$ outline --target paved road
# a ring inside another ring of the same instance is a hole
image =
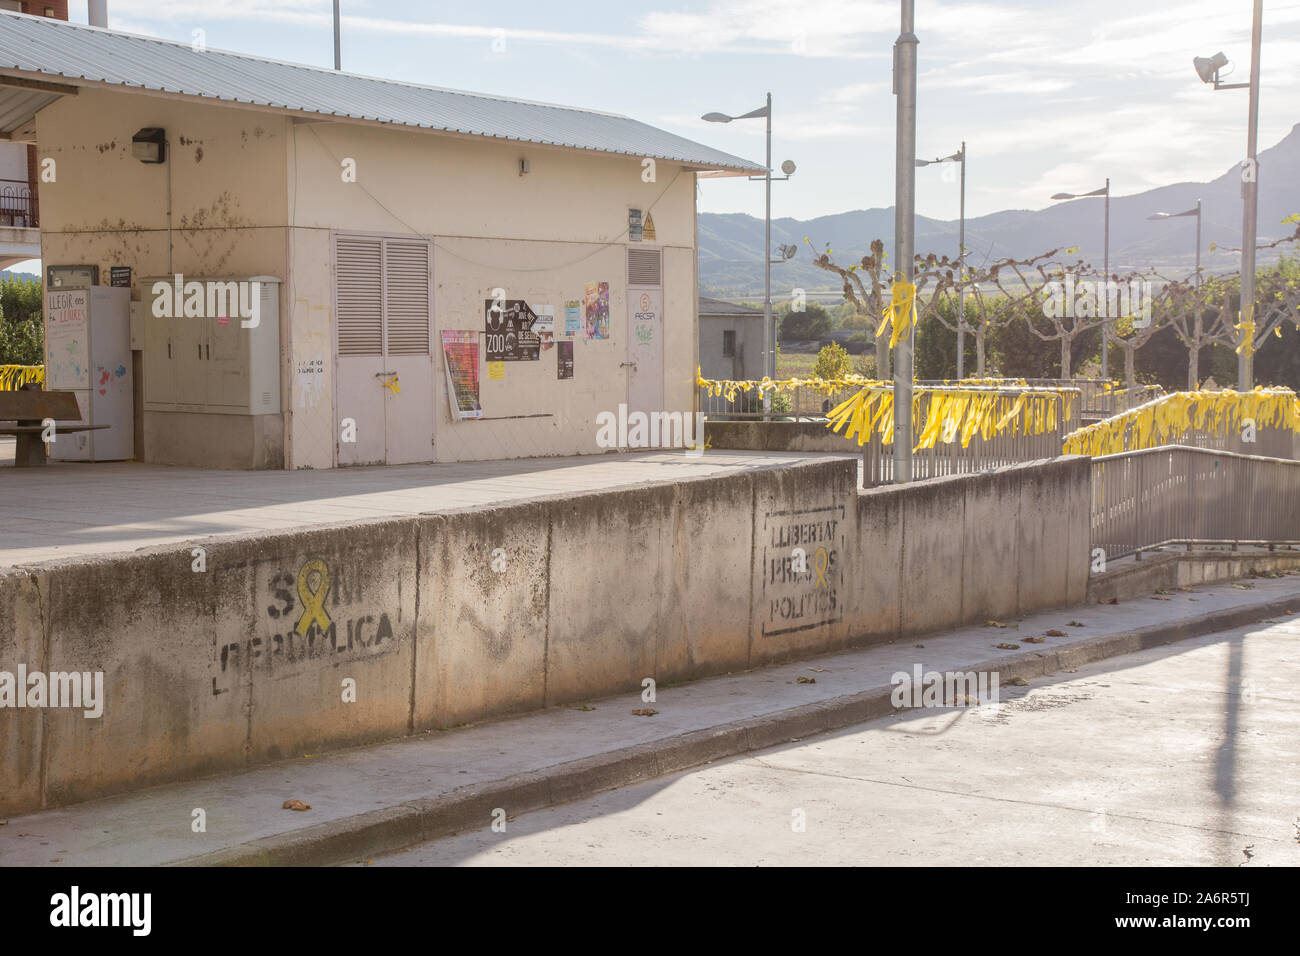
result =
[[[712,765],[507,821],[504,834],[489,826],[374,860],[371,865],[801,865],[871,864],[940,865],[1300,865],[1300,622],[1257,625],[1100,662],[1023,688],[1003,687],[999,712],[986,717],[973,710],[912,711],[831,735]],[[1009,900],[1033,889],[1008,885]]]

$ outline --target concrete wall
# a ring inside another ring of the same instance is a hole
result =
[[[1084,600],[1088,554],[1088,459],[1071,459],[863,492],[856,488],[856,462],[841,459],[472,510],[206,542],[206,571],[193,571],[192,544],[0,572],[0,669],[104,671],[107,702],[102,718],[86,719],[80,711],[0,709],[0,814],[63,804],[146,785],[552,705],[618,694],[637,707],[642,680],[680,681],[848,646],[899,639],[986,618],[1003,618]],[[794,567],[795,547],[805,550],[806,571]],[[356,702],[345,702],[346,681],[354,681]]]
[[[749,420],[735,421],[708,420],[705,425],[705,435],[709,447],[719,449],[806,452],[833,452],[860,457],[862,450],[855,438],[851,440],[845,438],[842,430],[837,433],[826,427],[826,421],[787,421],[765,422]]]

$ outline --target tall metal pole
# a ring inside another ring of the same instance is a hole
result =
[[[1238,367],[1238,391],[1247,391],[1253,388],[1253,319],[1255,288],[1257,211],[1258,184],[1257,139],[1262,19],[1262,0],[1255,0],[1253,14],[1251,71],[1250,75],[1247,162],[1251,175],[1243,178],[1243,239],[1240,280],[1242,336]]]
[[[964,219],[966,176],[966,143],[964,140],[961,145],[960,217],[959,222],[959,278],[964,270]],[[957,309],[957,377],[960,381],[964,376],[964,287],[959,287]]]
[[[1104,278],[1106,283],[1103,287],[1105,298],[1106,306],[1101,309],[1103,315],[1102,324],[1102,355],[1101,364],[1103,381],[1109,381],[1108,368],[1108,329],[1105,316],[1110,299],[1109,283],[1110,279],[1109,260],[1109,232],[1110,180],[1107,176],[1105,188],[1104,239]]]
[[[340,17],[340,0],[333,0],[334,55],[334,68],[337,72],[341,70],[341,40]]]
[[[770,91],[766,96],[765,230],[764,255],[764,270],[765,288],[764,311],[765,375],[772,379],[776,378],[774,349],[775,335],[770,288],[771,266],[771,170],[772,99]],[[764,392],[764,409],[765,419],[770,416],[771,406],[771,392]]]
[[[896,108],[895,281],[911,283],[914,277],[915,150],[917,39],[914,33],[914,0],[901,0],[900,34],[894,48],[894,92],[897,98]],[[912,325],[907,336],[900,340],[894,356],[894,389],[893,475],[895,483],[906,483],[912,479],[912,443],[913,350],[915,329]]]

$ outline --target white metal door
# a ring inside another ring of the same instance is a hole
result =
[[[629,248],[628,255],[627,327],[629,332],[628,357],[628,411],[654,412],[663,410],[663,342],[664,334],[661,253],[659,249]]]
[[[382,240],[356,237],[337,237],[335,245],[335,276],[337,341],[336,412],[335,435],[338,465],[382,464],[385,459],[385,417],[383,375],[384,370],[382,299]]]
[[[395,374],[393,387],[384,386],[386,461],[390,464],[429,461],[433,459],[434,380],[431,347],[430,246],[423,240],[384,240],[384,330],[386,370]]]
[[[338,236],[335,245],[338,346],[337,405],[339,421],[338,461],[340,465],[429,461],[433,459],[433,371],[431,345],[431,266],[429,242],[417,240]]]

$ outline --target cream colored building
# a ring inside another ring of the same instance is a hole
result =
[[[697,358],[695,177],[762,172],[759,166],[620,116],[383,81],[0,12],[0,63],[0,112],[10,135],[31,129],[42,161],[53,160],[54,176],[40,184],[43,265],[95,265],[105,285],[114,267],[132,270],[137,456],[149,461],[236,468],[327,468],[345,464],[465,460],[595,453],[596,415],[619,408],[692,411]],[[154,278],[177,275],[185,281],[277,279],[279,328],[237,342],[234,322],[207,315],[193,323],[156,318]],[[535,358],[488,363],[489,311],[499,300],[526,302],[534,313],[554,315],[554,341]],[[472,333],[478,352],[479,418],[461,418],[449,396],[442,332]],[[587,337],[588,301],[599,310],[600,284],[607,283],[607,337]],[[165,162],[143,162],[132,140],[165,136]],[[274,369],[237,367],[276,347]],[[578,334],[566,336],[566,304],[579,302]],[[572,343],[572,376],[560,378],[563,342]]]

